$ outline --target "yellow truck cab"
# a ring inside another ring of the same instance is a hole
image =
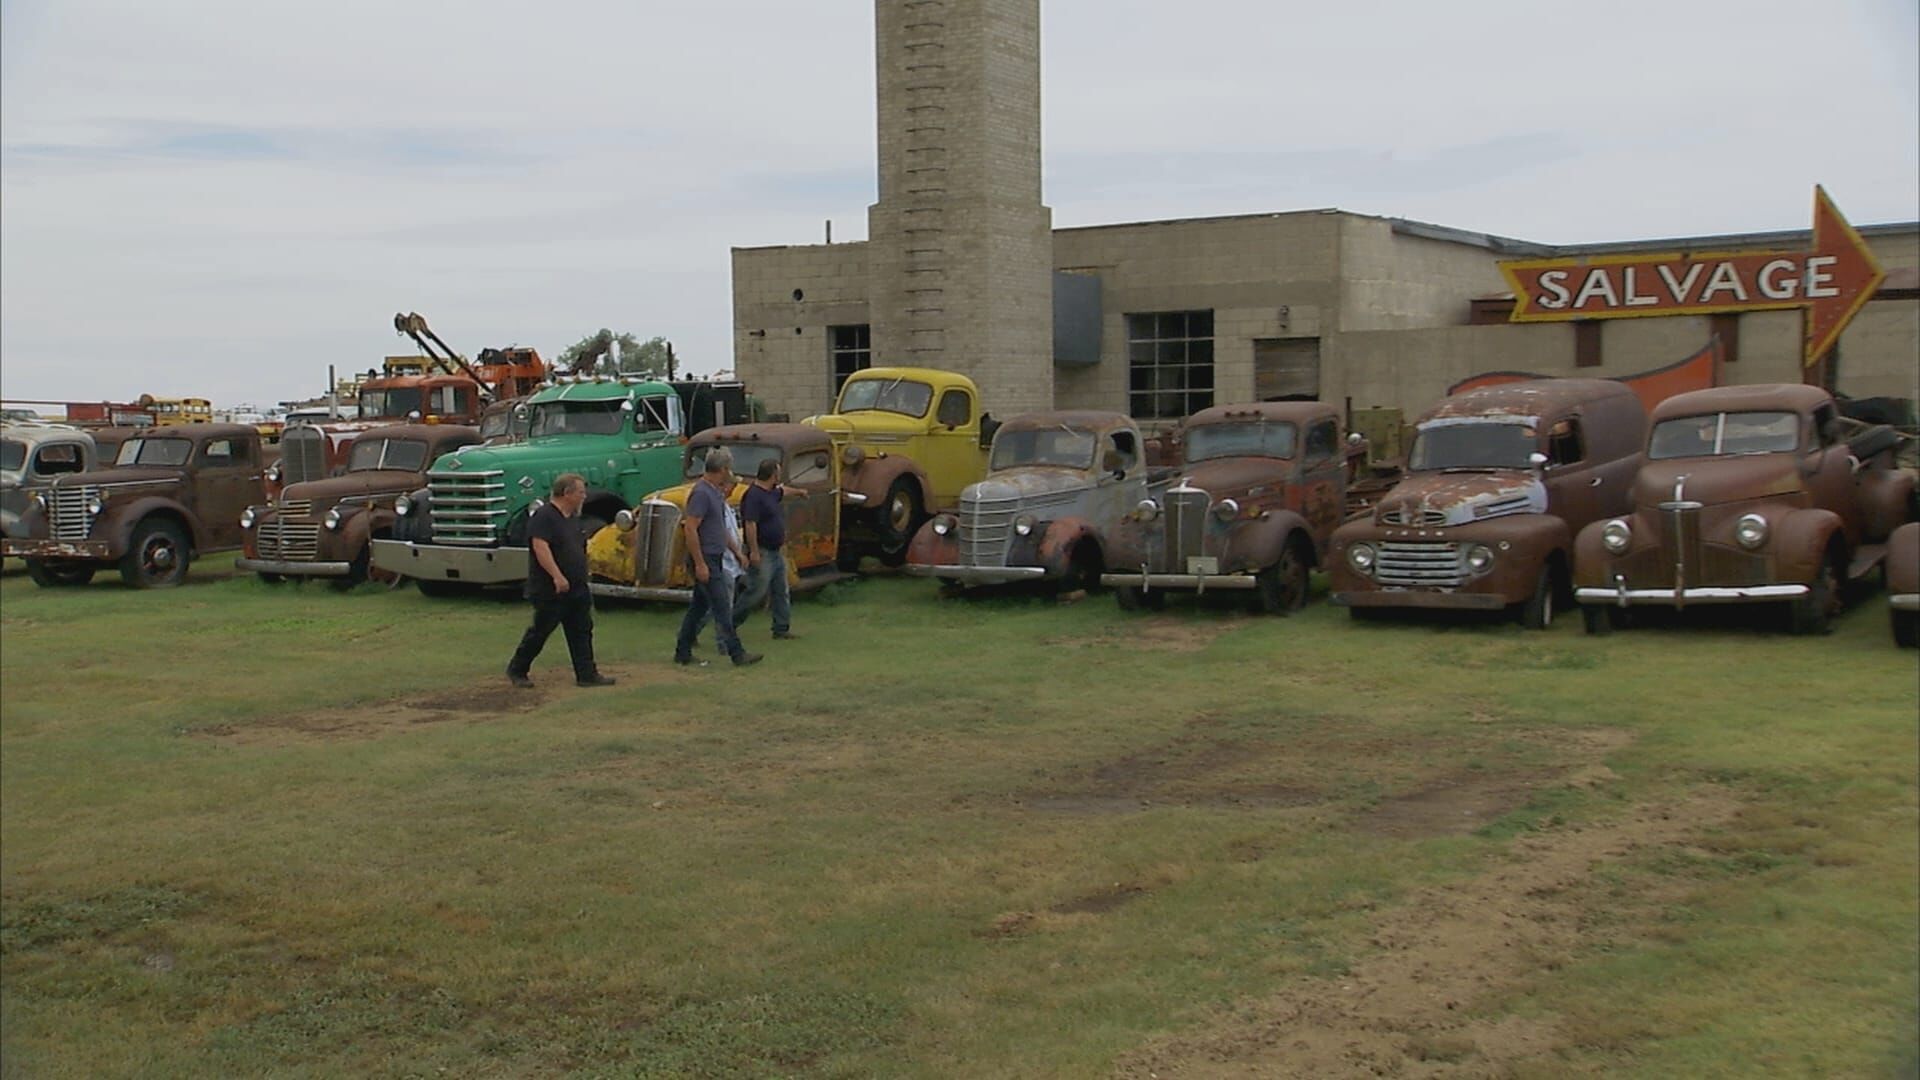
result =
[[[954,372],[908,367],[881,367],[858,371],[845,382],[832,412],[802,420],[829,433],[840,461],[843,526],[849,539],[890,565],[903,563],[911,538],[932,512],[957,508],[962,490],[986,475],[988,446],[998,423],[981,411],[979,391],[970,378]]]

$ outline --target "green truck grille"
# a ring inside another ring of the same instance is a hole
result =
[[[492,546],[498,543],[503,531],[509,509],[502,471],[435,471],[429,472],[430,510],[434,543],[455,545]]]

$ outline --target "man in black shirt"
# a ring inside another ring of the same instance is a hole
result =
[[[616,680],[600,674],[594,659],[592,637],[592,599],[588,581],[586,539],[577,522],[586,496],[585,480],[580,474],[568,473],[556,477],[550,489],[550,500],[536,509],[529,519],[529,562],[526,594],[534,606],[533,620],[507,667],[507,675],[514,686],[531,688],[530,667],[556,626],[563,626],[578,685],[589,687],[613,685]]]

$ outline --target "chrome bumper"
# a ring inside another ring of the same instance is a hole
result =
[[[1103,585],[1116,586],[1127,586],[1148,590],[1156,588],[1190,590],[1201,592],[1211,589],[1228,589],[1249,590],[1257,587],[1257,579],[1251,574],[1183,574],[1128,572],[1111,572],[1101,574],[1100,580]]]
[[[1036,580],[1046,576],[1045,568],[1028,566],[986,567],[959,565],[942,565],[908,564],[905,568],[906,572],[915,576],[947,579],[971,585],[994,585]]]
[[[529,550],[525,547],[471,548],[446,545],[422,544],[410,541],[376,539],[371,542],[371,565],[377,569],[406,577],[436,581],[454,581],[479,584],[501,584],[526,580]]]
[[[1575,590],[1575,597],[1580,603],[1597,604],[1613,604],[1623,607],[1638,605],[1682,605],[1692,603],[1734,603],[1788,599],[1809,594],[1809,586],[1798,584],[1737,587],[1700,587],[1677,589],[1643,589],[1583,587]]]
[[[352,564],[348,562],[296,561],[243,558],[236,560],[235,566],[239,571],[293,576],[344,577],[352,574]]]
[[[691,602],[692,593],[691,589],[662,586],[633,586],[604,582],[591,582],[589,588],[593,596],[625,599],[659,601],[686,604]]]
[[[1889,604],[1892,609],[1898,611],[1920,611],[1920,593],[1907,593],[1889,595]]]
[[[47,539],[7,539],[0,542],[0,556],[25,558],[105,560],[112,558],[110,542],[97,540],[77,541],[62,541]]]

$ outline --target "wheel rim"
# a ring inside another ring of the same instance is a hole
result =
[[[911,522],[912,516],[912,499],[903,493],[890,500],[888,508],[888,521],[890,529],[896,533],[903,532]]]
[[[151,539],[144,545],[142,555],[142,567],[146,574],[156,577],[164,576],[172,572],[177,565],[177,552],[174,545],[168,538],[156,537]]]

